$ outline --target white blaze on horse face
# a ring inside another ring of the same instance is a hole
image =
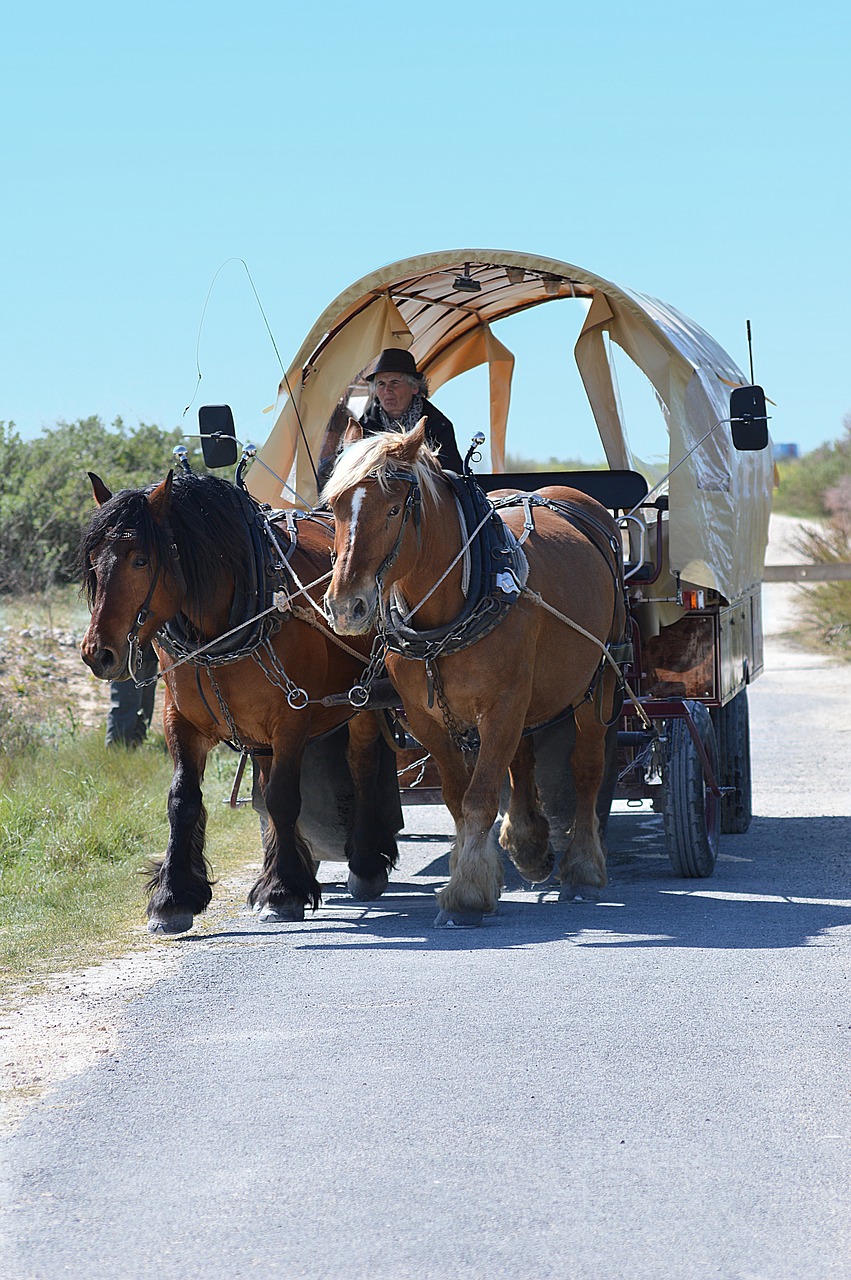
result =
[[[350,521],[348,535],[348,539],[346,551],[347,555],[351,553],[355,539],[359,515],[366,492],[365,486],[360,486],[354,492],[352,496]]]

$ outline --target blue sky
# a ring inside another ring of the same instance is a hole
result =
[[[849,375],[849,10],[846,4],[719,3],[453,3],[290,6],[245,0],[241,3],[15,4],[7,0],[0,18],[3,215],[0,417],[27,435],[88,414],[175,426],[196,389],[195,349],[201,312],[213,275],[232,256],[246,260],[285,364],[326,304],[346,285],[384,263],[429,250],[468,245],[545,253],[668,301],[700,323],[747,369],[745,320],[753,321],[756,376],[774,402],[773,436],[808,449],[840,435],[851,403]],[[570,350],[582,317],[565,306],[542,308],[525,333],[498,331],[519,356],[508,448],[528,456],[596,456],[576,390]],[[232,402],[242,436],[262,441],[280,369],[243,268],[229,262],[210,297],[200,344],[203,379],[196,402]],[[482,380],[472,375],[437,397],[463,439],[483,421]],[[637,402],[633,443],[647,455],[658,451],[658,431]]]

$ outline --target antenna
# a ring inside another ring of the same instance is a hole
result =
[[[749,357],[750,381],[752,386],[754,383],[753,353],[752,346],[751,321],[748,319],[746,323],[747,338]]]

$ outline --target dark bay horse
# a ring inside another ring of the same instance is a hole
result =
[[[559,858],[557,870],[565,898],[593,896],[607,881],[595,803],[604,773],[606,722],[611,719],[618,680],[612,667],[601,663],[601,646],[622,638],[625,619],[618,532],[611,515],[594,500],[574,490],[554,487],[541,490],[539,497],[554,504],[533,507],[533,526],[521,544],[528,563],[528,580],[499,624],[471,644],[455,649],[440,639],[430,655],[405,656],[405,643],[394,643],[394,620],[404,615],[422,632],[442,637],[464,610],[462,534],[453,488],[425,440],[423,423],[406,435],[392,432],[360,440],[354,427],[323,495],[334,511],[336,565],[326,596],[327,615],[340,635],[355,636],[383,627],[390,649],[386,661],[413,731],[439,765],[444,798],[458,829],[448,884],[440,893],[438,923],[477,923],[496,907],[502,884],[499,854],[490,835],[507,769],[511,784],[511,801],[499,838],[522,873],[535,883],[547,879],[556,857],[547,842],[551,834]],[[570,758],[578,801],[572,836],[549,831],[535,791],[533,740],[523,731],[551,722],[572,706],[575,713],[577,747]],[[500,514],[515,534],[521,534],[527,514],[517,505]],[[540,598],[598,641],[581,634],[541,605]]]
[[[137,648],[152,639],[164,670],[175,663],[175,636],[191,653],[206,644],[219,660],[189,659],[164,675],[164,730],[174,769],[168,804],[170,837],[163,861],[153,864],[148,909],[150,932],[183,933],[212,898],[209,870],[204,854],[206,817],[201,788],[208,753],[218,742],[236,740],[243,746],[267,751],[261,765],[266,812],[263,870],[248,896],[266,921],[300,920],[307,904],[317,907],[320,895],[313,852],[299,829],[301,761],[307,744],[348,721],[348,759],[354,798],[344,855],[350,864],[349,888],[357,898],[378,897],[397,858],[395,834],[402,824],[394,771],[395,806],[379,783],[382,742],[374,713],[354,715],[350,705],[323,706],[320,699],[348,690],[363,673],[370,645],[359,640],[342,648],[308,600],[299,598],[304,611],[269,612],[264,622],[252,623],[270,594],[267,579],[277,574],[280,583],[309,585],[329,574],[332,535],[327,521],[312,518],[290,519],[287,533],[275,524],[289,569],[269,549],[269,528],[257,504],[235,486],[214,476],[170,473],[163,482],[144,490],[125,490],[113,496],[98,476],[91,477],[97,508],[81,540],[80,565],[93,616],[81,646],[82,658],[98,678],[111,681],[129,677]],[[237,625],[234,640],[214,643]]]

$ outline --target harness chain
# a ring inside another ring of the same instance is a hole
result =
[[[435,659],[427,658],[425,662],[429,692],[429,704],[432,705],[432,691],[442,714],[445,726],[452,742],[459,751],[472,755],[478,752],[480,745],[480,735],[475,726],[462,727],[453,714],[446,699],[442,681]]]
[[[277,619],[255,631],[249,644],[221,651],[222,642],[273,615],[288,612],[318,630],[351,656],[362,660],[363,655],[350,647],[329,628],[321,625],[309,610],[291,603],[302,594],[316,613],[322,616],[322,611],[309,594],[310,589],[330,577],[330,571],[307,585],[302,583],[290,561],[298,540],[297,520],[307,518],[322,519],[311,512],[304,515],[287,511],[285,519],[290,545],[285,553],[281,547],[266,509],[245,494],[246,499],[256,508],[254,517],[260,527],[262,541],[255,538],[250,520],[246,517],[252,535],[258,581],[265,581],[267,575],[287,572],[296,586],[294,592],[273,591],[271,605],[207,643],[190,647],[186,639],[166,624],[157,634],[157,639],[176,660],[147,680],[135,682],[139,688],[155,683],[186,663],[206,670],[232,741],[240,750],[245,750],[236,725],[220,687],[213,674],[213,667],[253,658],[271,684],[285,692],[290,709],[300,710],[312,703],[326,703],[327,699],[310,699],[308,693],[289,677],[271,643],[271,638],[281,623]],[[148,596],[135,624],[135,634],[147,615],[146,611],[158,577],[157,569]],[[179,559],[176,546],[172,541],[172,552],[179,573]],[[270,544],[278,559],[274,560],[269,553]],[[208,650],[219,647],[219,652],[210,655]]]

